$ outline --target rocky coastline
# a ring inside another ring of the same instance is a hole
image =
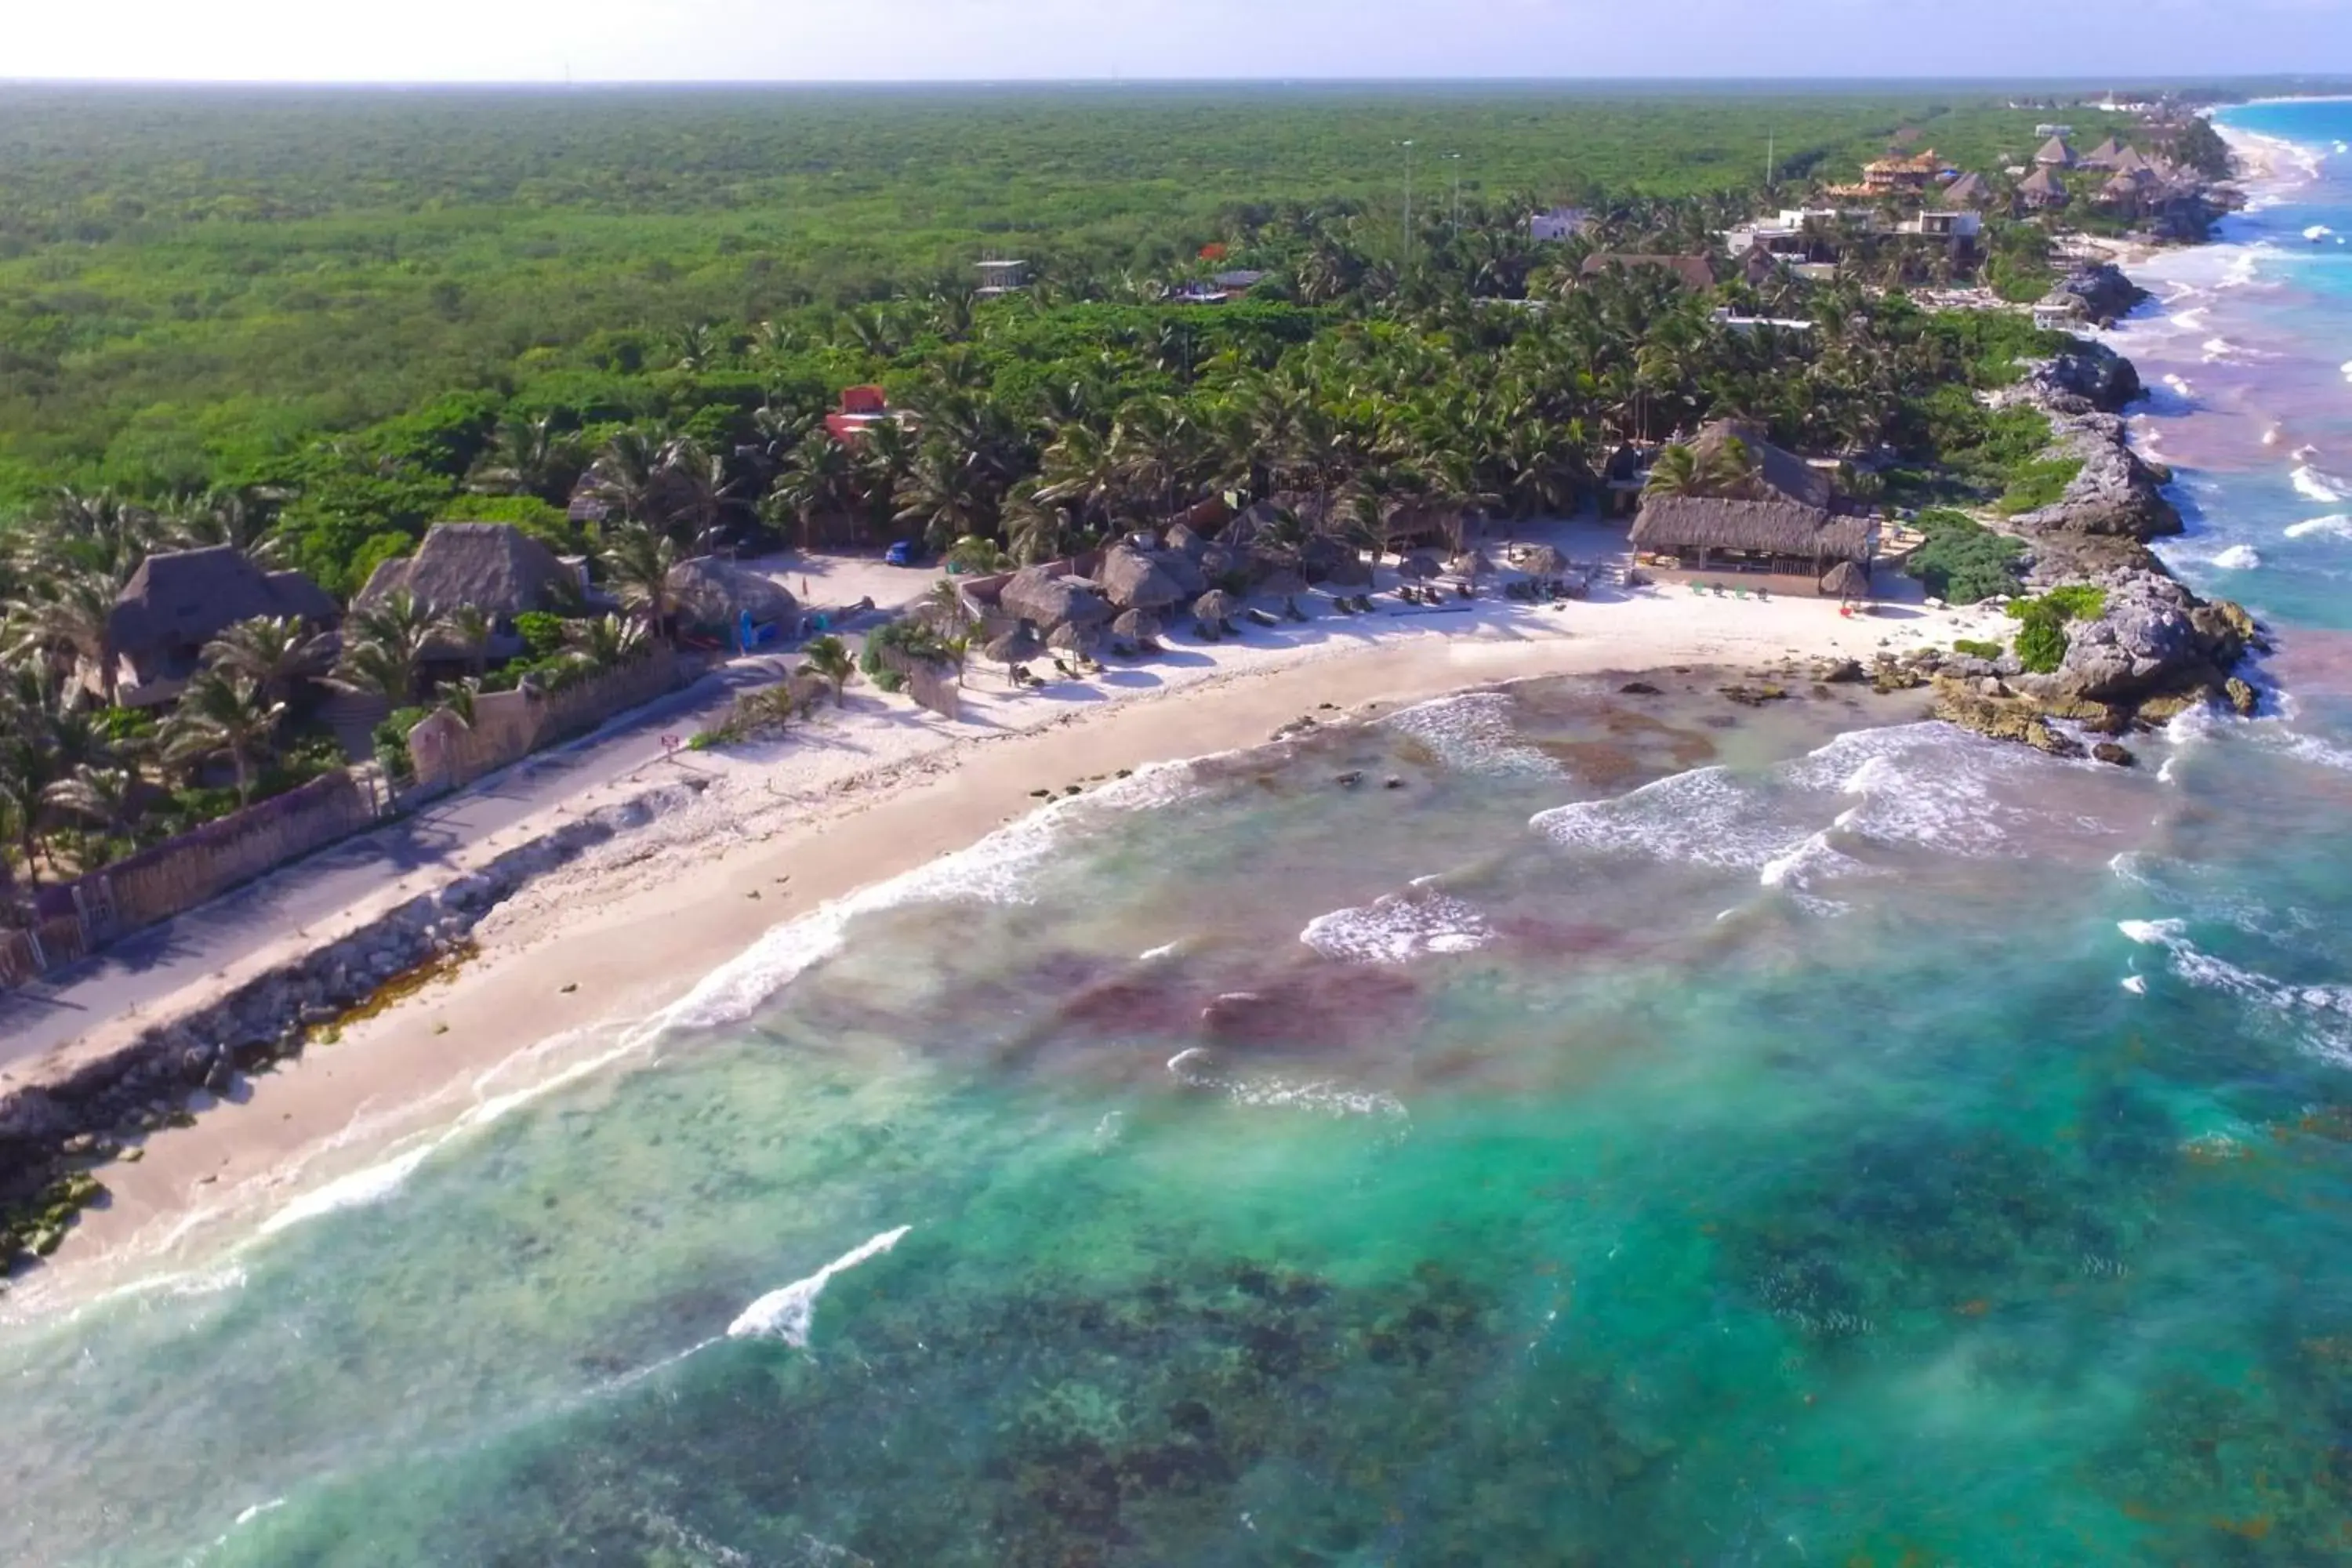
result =
[[[147,1029],[127,1047],[82,1065],[57,1080],[18,1088],[0,1100],[0,1280],[27,1258],[45,1257],[57,1247],[78,1210],[106,1197],[99,1169],[117,1158],[136,1159],[138,1139],[164,1127],[189,1124],[197,1111],[232,1090],[237,1079],[331,1044],[343,1025],[447,973],[471,954],[473,931],[490,911],[531,880],[696,797],[702,787],[699,780],[656,789],[573,820],[387,912],[361,930],[260,974],[213,1005]]]
[[[2184,711],[2211,702],[2249,717],[2260,707],[2259,690],[2241,671],[2245,659],[2269,650],[2264,632],[2244,607],[2226,600],[2204,600],[2178,580],[2149,547],[2149,541],[2183,532],[2181,514],[2164,492],[2172,474],[2133,450],[2124,413],[2145,395],[2136,366],[2104,344],[2078,340],[2073,348],[2047,361],[2030,362],[2019,382],[1994,395],[1995,406],[2032,408],[2049,417],[2053,437],[2044,456],[2077,461],[2080,468],[2055,503],[2008,518],[2002,526],[2026,547],[2018,569],[2029,591],[2088,590],[2099,612],[2064,626],[2064,651],[2055,668],[2032,672],[2014,651],[1995,659],[1935,649],[1881,660],[1871,676],[1883,690],[1932,687],[1937,717],[1981,733],[2067,757],[2090,753],[2122,765],[2133,760],[2119,738],[2156,728]],[[2086,298],[2093,319],[2112,322],[2148,296],[2111,266],[2070,278],[2065,289]]]

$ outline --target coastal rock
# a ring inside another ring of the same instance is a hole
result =
[[[2232,676],[2226,680],[2224,689],[2225,694],[2233,710],[2242,717],[2252,717],[2259,709],[2259,695],[2252,686],[2242,679]]]
[[[1851,658],[1827,661],[1817,668],[1814,679],[1825,684],[1857,684],[1868,680],[1868,675],[1859,661]]]
[[[2136,765],[2137,759],[2134,753],[2122,745],[2111,741],[2104,741],[2093,745],[2091,754],[2096,761],[2112,765],[2128,767]]]
[[[2055,285],[2054,292],[2074,295],[2083,301],[2088,318],[2100,327],[2110,327],[2153,296],[2134,282],[2120,268],[2110,263],[2079,266]]]
[[[2069,349],[2051,359],[2024,362],[2024,376],[2019,384],[2027,399],[2054,412],[2119,414],[2144,395],[2144,388],[2134,363],[2105,344],[2076,339]]]
[[[2071,757],[2083,755],[2082,744],[2054,727],[2032,700],[1987,697],[1956,677],[1938,677],[1935,683],[1936,696],[1935,717],[1993,739],[2025,744],[2053,756]]]
[[[2082,466],[2055,503],[2011,517],[2009,525],[2024,535],[2056,534],[2115,536],[2136,541],[2177,534],[2185,527],[2177,508],[2160,490],[2170,476],[2152,467],[2129,448],[2124,422],[2112,413],[2071,413],[2051,407],[2052,442],[2042,454],[2046,459],[2074,459]]]

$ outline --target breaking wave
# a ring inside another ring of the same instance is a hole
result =
[[[1316,917],[1302,931],[1299,941],[1329,957],[1358,963],[1402,964],[1424,954],[1474,951],[1492,941],[1492,929],[1477,910],[1457,899],[1417,888],[1409,891],[1382,897],[1369,907],[1344,909]]]
[[[2344,479],[2322,472],[2307,462],[2294,469],[2289,477],[2296,491],[2307,499],[2324,503],[2340,502],[2352,499],[2352,489]]]
[[[2302,1030],[2306,1040],[2332,1057],[2352,1057],[2352,986],[2335,984],[2297,985],[2236,965],[2200,949],[2187,937],[2187,921],[2178,919],[2118,921],[2118,929],[2130,942],[2164,950],[2171,973],[2192,986],[2228,994],[2274,1014]]]
[[[1070,829],[1104,812],[1130,813],[1192,798],[1200,789],[1190,760],[1150,765],[1087,794],[1050,804],[968,847],[811,911],[771,930],[744,952],[704,977],[688,994],[648,1021],[646,1034],[718,1026],[746,1017],[806,971],[842,950],[849,926],[857,917],[920,901],[962,901],[1005,904],[1032,901],[1037,875],[1055,858]]]
[[[1218,1094],[1236,1104],[1256,1108],[1300,1110],[1329,1117],[1368,1117],[1402,1121],[1409,1115],[1403,1103],[1391,1094],[1346,1086],[1327,1079],[1295,1080],[1276,1077],[1244,1078],[1220,1072],[1217,1054],[1208,1047],[1195,1047],[1178,1053],[1166,1063],[1169,1072],[1187,1089]]]
[[[2214,556],[2213,564],[2221,569],[2235,571],[2247,571],[2259,568],[2263,563],[2259,552],[2251,545],[2242,543],[2228,547]]]
[[[817,1272],[762,1296],[749,1305],[726,1329],[727,1338],[778,1340],[796,1349],[806,1349],[813,1326],[814,1310],[826,1284],[834,1276],[891,1250],[912,1227],[901,1226],[875,1237],[824,1266]]]
[[[2352,514],[2331,514],[2289,525],[2284,531],[2287,538],[2302,538],[2318,535],[2352,539]]]
[[[1444,765],[1461,772],[1491,776],[1558,776],[1561,770],[1553,760],[1519,739],[1512,722],[1512,699],[1505,692],[1483,691],[1453,696],[1414,705],[1379,721],[1382,726],[1423,743]]]

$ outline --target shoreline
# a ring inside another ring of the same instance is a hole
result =
[[[1307,714],[1363,721],[1415,702],[1540,677],[1753,668],[1949,645],[1998,612],[1898,610],[1905,619],[1843,622],[1821,600],[1739,606],[1670,601],[1664,589],[1575,605],[1559,618],[1522,616],[1482,599],[1467,623],[1395,621],[1372,631],[1317,622],[1308,643],[1173,649],[1210,668],[1167,673],[1150,689],[1104,692],[1056,713],[989,701],[982,675],[977,731],[869,707],[771,742],[682,759],[683,780],[575,798],[550,816],[571,819],[667,792],[686,801],[578,857],[528,876],[479,920],[460,963],[360,1016],[328,1042],[199,1100],[200,1116],[147,1135],[130,1158],[95,1165],[110,1200],[80,1213],[50,1265],[0,1286],[0,1299],[18,1310],[71,1304],[267,1213],[320,1212],[390,1191],[368,1184],[557,1082],[656,1047],[686,1000],[727,970],[751,964],[763,941],[1051,807],[1040,798],[1139,769],[1265,744],[1275,728]],[[2261,166],[2242,177],[2273,180],[2285,145],[2216,126]],[[57,1058],[89,1061],[148,1023],[118,1018]],[[761,996],[790,982],[787,973],[759,982]]]
[[[652,1048],[683,1016],[678,1005],[722,971],[746,963],[762,941],[1051,807],[1036,796],[1138,770],[1265,744],[1287,722],[1369,720],[1423,700],[1543,677],[1790,667],[1948,644],[1998,612],[1900,609],[1901,618],[1842,619],[1829,601],[1784,600],[1764,605],[1671,600],[1664,593],[1576,605],[1555,619],[1486,614],[1465,634],[1406,626],[1360,645],[1264,647],[1244,666],[978,736],[920,730],[935,742],[803,794],[774,795],[772,776],[818,742],[803,731],[734,757],[698,754],[719,780],[665,815],[528,881],[481,920],[469,960],[273,1069],[240,1079],[189,1123],[154,1131],[133,1156],[96,1166],[110,1199],[81,1213],[52,1261],[11,1281],[8,1311],[38,1315],[174,1273],[190,1255],[230,1249],[286,1222],[385,1195],[425,1154],[561,1081]],[[850,713],[832,730],[843,741],[903,718],[890,710]],[[788,974],[747,988],[763,997],[787,982]]]

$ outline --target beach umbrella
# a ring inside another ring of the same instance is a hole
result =
[[[1428,555],[1416,553],[1405,556],[1399,563],[1397,569],[1399,575],[1415,581],[1426,581],[1440,575],[1440,568]]]
[[[1203,630],[1226,628],[1238,605],[1232,595],[1221,590],[1213,590],[1199,596],[1193,605],[1193,616]]]
[[[1041,655],[1044,645],[1029,624],[1024,620],[1016,628],[988,642],[983,650],[989,660],[1004,664],[1008,669]]]
[[[1327,588],[1370,588],[1373,583],[1372,568],[1360,555],[1350,552],[1335,563],[1322,579]]]
[[[1843,599],[1863,598],[1870,594],[1870,585],[1867,574],[1852,561],[1840,561],[1821,579],[1819,588],[1823,596],[1834,595]]]
[[[1448,564],[1447,570],[1454,574],[1473,582],[1481,574],[1494,572],[1494,563],[1479,550],[1471,550],[1454,557]]]
[[[1085,659],[1093,659],[1097,657],[1103,639],[1103,633],[1098,626],[1067,623],[1055,628],[1045,639],[1048,649],[1071,654]]]
[[[1518,569],[1527,574],[1540,578],[1562,576],[1568,569],[1568,563],[1559,552],[1552,546],[1538,544],[1527,549],[1520,553],[1517,563]]]
[[[1111,634],[1116,642],[1139,648],[1152,647],[1162,634],[1163,625],[1159,616],[1150,611],[1131,610],[1122,613],[1111,625]]]
[[[1286,569],[1277,569],[1261,580],[1256,590],[1267,595],[1290,600],[1307,591],[1307,584],[1301,575]]]
[[[1123,546],[1109,551],[1097,576],[1105,595],[1118,609],[1160,608],[1181,602],[1186,595],[1181,584],[1151,555]]]

